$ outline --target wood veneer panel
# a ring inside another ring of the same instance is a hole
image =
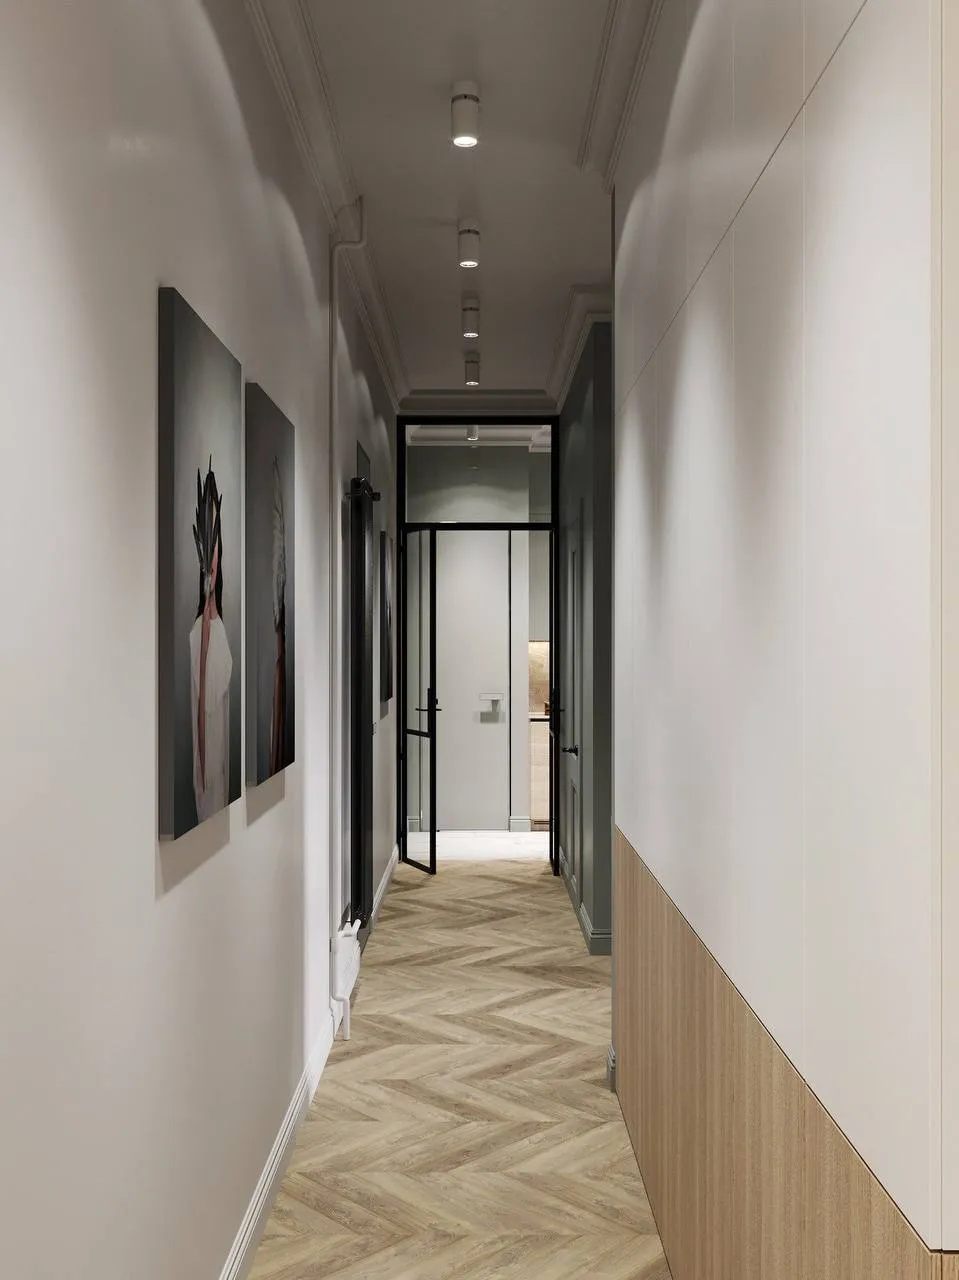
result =
[[[634,880],[636,859],[628,857],[626,842],[618,831],[614,841],[613,943],[612,947],[614,1047],[616,1051],[616,1071],[617,1091],[634,1149],[639,1150],[637,1056],[635,1044],[638,1039],[636,1028],[640,1014],[639,993],[635,951],[639,934],[639,922],[631,909],[639,894]]]
[[[675,1280],[769,1280],[801,1280],[801,1125],[803,1088],[801,1080],[625,838],[617,834],[615,952],[617,970],[617,1077],[622,1106]]]
[[[910,1226],[894,1203],[808,1087],[805,1091],[805,1209],[806,1225],[804,1246],[807,1274],[811,1277],[843,1276],[843,1280],[941,1280],[943,1255],[931,1253]]]
[[[959,1259],[929,1252],[625,838],[617,833],[614,950],[617,978],[617,1078],[621,1104],[675,1280],[959,1280]]]
[[[959,1254],[951,1253],[942,1256],[942,1280],[959,1280]]]

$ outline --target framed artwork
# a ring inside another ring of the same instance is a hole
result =
[[[388,703],[394,696],[393,667],[393,593],[394,571],[394,544],[388,533],[381,532],[380,539],[380,703]]]
[[[160,288],[158,298],[158,814],[160,838],[177,839],[239,798],[241,783],[241,441],[242,392],[240,364],[174,288]]]
[[[293,763],[295,756],[295,711],[294,428],[259,385],[247,383],[245,397],[245,473],[246,505],[247,781],[258,785]]]

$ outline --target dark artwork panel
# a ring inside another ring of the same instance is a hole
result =
[[[393,611],[394,547],[392,539],[386,532],[381,532],[380,539],[380,682],[381,686],[380,697],[382,703],[388,703],[394,696],[393,667]]]
[[[295,753],[295,715],[294,428],[259,385],[247,383],[246,392],[247,776],[251,785],[262,783],[294,762]]]
[[[158,728],[159,837],[177,839],[239,798],[241,786],[241,449],[242,391],[239,363],[174,288],[160,288],[158,296]]]

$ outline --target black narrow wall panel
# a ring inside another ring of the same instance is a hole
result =
[[[374,608],[373,492],[368,480],[353,479],[350,491],[351,515],[351,566],[350,589],[351,611],[351,781],[352,841],[351,916],[365,925],[370,921],[373,905],[373,638]]]

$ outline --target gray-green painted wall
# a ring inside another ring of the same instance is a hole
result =
[[[610,324],[595,325],[585,346],[561,415],[559,438],[561,526],[582,515],[581,579],[582,607],[581,637],[582,707],[580,724],[582,832],[579,867],[564,867],[573,903],[591,951],[601,953],[609,952],[611,933],[612,761],[612,502],[613,496],[612,333]],[[559,610],[569,607],[565,590],[559,590]],[[569,634],[561,616],[559,636]],[[565,581],[565,569],[560,566],[560,582]]]

